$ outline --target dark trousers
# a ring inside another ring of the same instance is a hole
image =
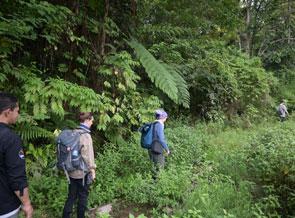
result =
[[[153,153],[149,148],[148,152],[150,159],[153,163],[152,175],[153,179],[157,179],[158,175],[160,170],[164,168],[165,164],[165,159],[164,154],[157,154]]]
[[[78,199],[77,210],[77,218],[84,218],[85,216],[85,212],[87,208],[87,200],[89,192],[89,186],[90,185],[86,184],[86,178],[84,181],[84,186],[83,183],[83,179],[76,179],[70,178],[70,182],[68,190],[68,197],[65,203],[65,205],[63,211],[63,218],[70,218],[73,209],[73,205],[74,205],[77,199]]]
[[[280,121],[282,122],[286,121],[286,117],[280,117]]]

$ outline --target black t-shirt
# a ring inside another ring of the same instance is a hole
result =
[[[25,158],[22,146],[22,142],[19,136],[14,133],[6,124],[0,122],[0,215],[8,213],[16,209],[22,204],[14,192],[18,190],[22,192],[22,191],[27,185],[27,181],[25,167]]]

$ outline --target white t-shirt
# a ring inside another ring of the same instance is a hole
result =
[[[20,207],[6,214],[2,215],[0,215],[0,218],[9,218],[14,215],[16,215],[19,211],[21,207],[20,205]]]
[[[288,112],[287,113],[287,109],[285,105],[285,104],[282,103],[279,105],[280,117],[286,117],[286,115]]]

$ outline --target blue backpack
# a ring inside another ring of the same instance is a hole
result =
[[[139,128],[139,130],[141,133],[141,147],[147,149],[151,149],[152,144],[153,140],[153,133],[154,127],[156,123],[157,122],[151,122],[153,123],[149,123],[145,124]]]

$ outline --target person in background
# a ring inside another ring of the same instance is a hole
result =
[[[285,99],[284,101],[283,99],[278,107],[278,110],[280,121],[283,122],[287,119],[286,118],[289,114],[287,110],[286,103]]]
[[[79,115],[80,126],[79,124],[77,131],[81,132],[80,140],[81,150],[81,154],[83,159],[88,167],[89,171],[86,175],[82,170],[76,170],[69,172],[70,182],[68,190],[68,196],[64,206],[63,213],[63,218],[70,218],[72,213],[73,205],[78,197],[77,212],[77,218],[85,218],[85,212],[87,208],[87,203],[89,192],[89,188],[91,183],[95,178],[96,174],[95,173],[96,166],[94,160],[94,155],[92,138],[90,134],[91,133],[90,128],[92,125],[94,120],[92,112],[81,112]]]
[[[19,213],[20,209],[24,212],[26,218],[32,218],[33,210],[30,199],[25,166],[25,157],[20,137],[12,130],[10,129],[9,125],[16,123],[19,115],[19,107],[17,99],[13,95],[6,93],[0,93],[0,218],[17,218]]]
[[[154,165],[153,176],[156,179],[159,169],[164,168],[165,164],[165,152],[168,156],[170,153],[170,151],[166,142],[164,131],[164,124],[168,117],[168,113],[161,109],[159,109],[155,111],[155,117],[156,119],[153,126],[153,141],[151,149],[149,150],[149,154],[150,158]]]

